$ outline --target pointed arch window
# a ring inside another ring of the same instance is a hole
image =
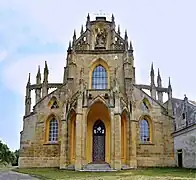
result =
[[[149,112],[149,108],[150,104],[149,104],[148,100],[144,99],[142,102],[141,107],[142,111],[143,111],[147,113]]]
[[[55,100],[52,105],[51,108],[52,109],[59,108],[57,101]]]
[[[107,79],[108,81],[107,73],[106,69],[101,65],[98,65],[98,67],[97,65],[93,71],[92,76],[92,88],[95,89],[107,89],[108,85]]]
[[[148,121],[145,119],[144,119],[140,121],[140,139],[142,143],[150,142],[150,129]]]
[[[58,140],[58,130],[59,132],[58,120],[54,118],[52,118],[49,123],[49,140],[48,138],[49,142],[57,142]]]

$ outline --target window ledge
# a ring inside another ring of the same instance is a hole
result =
[[[156,144],[149,142],[145,142],[147,143],[139,143],[139,145],[154,145]]]
[[[42,145],[59,145],[59,142],[47,142]]]

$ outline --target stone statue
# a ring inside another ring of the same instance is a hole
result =
[[[101,48],[105,47],[106,43],[106,33],[104,29],[102,29],[98,28],[97,30],[96,43],[95,45],[97,48]]]

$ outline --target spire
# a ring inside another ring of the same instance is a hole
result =
[[[169,78],[168,89],[168,99],[171,99],[172,97],[172,89],[170,80],[170,76]]]
[[[154,80],[154,73],[153,62],[152,62],[150,75],[151,77],[151,85],[155,85]]]
[[[125,35],[124,39],[127,40],[128,40],[127,30],[125,30]]]
[[[158,70],[157,83],[158,87],[162,87],[162,82],[160,74],[159,67]]]
[[[41,77],[40,66],[38,66],[38,70],[36,78],[36,82],[37,84],[41,84]]]
[[[72,45],[74,45],[76,40],[76,30],[74,28],[74,32]]]
[[[151,68],[151,76],[154,76],[154,72],[153,63],[152,61]]]
[[[69,44],[67,52],[70,52],[71,50],[71,41],[69,41]]]
[[[86,24],[86,29],[88,30],[90,27],[90,16],[88,12]]]
[[[29,87],[31,83],[30,82],[30,72],[29,74],[27,84],[26,88],[27,87]]]
[[[113,13],[112,15],[112,18],[111,19],[113,24],[115,21],[115,19]]]
[[[30,80],[30,72],[29,75],[28,80],[26,88],[25,104],[25,115],[26,115],[30,114],[31,108],[31,96],[30,83],[31,85]]]
[[[87,22],[90,22],[90,16],[88,12],[87,18]]]
[[[131,40],[130,43],[129,50],[133,51],[133,48]]]
[[[118,25],[118,33],[120,36],[120,25]]]
[[[172,90],[170,79],[170,76],[169,78],[168,89],[171,89]]]
[[[44,75],[44,82],[48,82],[48,76],[49,72],[47,64],[47,61],[45,61]]]
[[[82,24],[81,29],[80,35],[81,34],[82,35],[84,33],[83,26]]]

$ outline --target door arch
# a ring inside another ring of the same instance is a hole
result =
[[[92,151],[93,149],[92,158],[93,162],[98,163],[105,162],[105,138],[106,132],[104,123],[100,120],[97,120],[94,125],[93,128],[93,141],[92,146],[93,144]]]

